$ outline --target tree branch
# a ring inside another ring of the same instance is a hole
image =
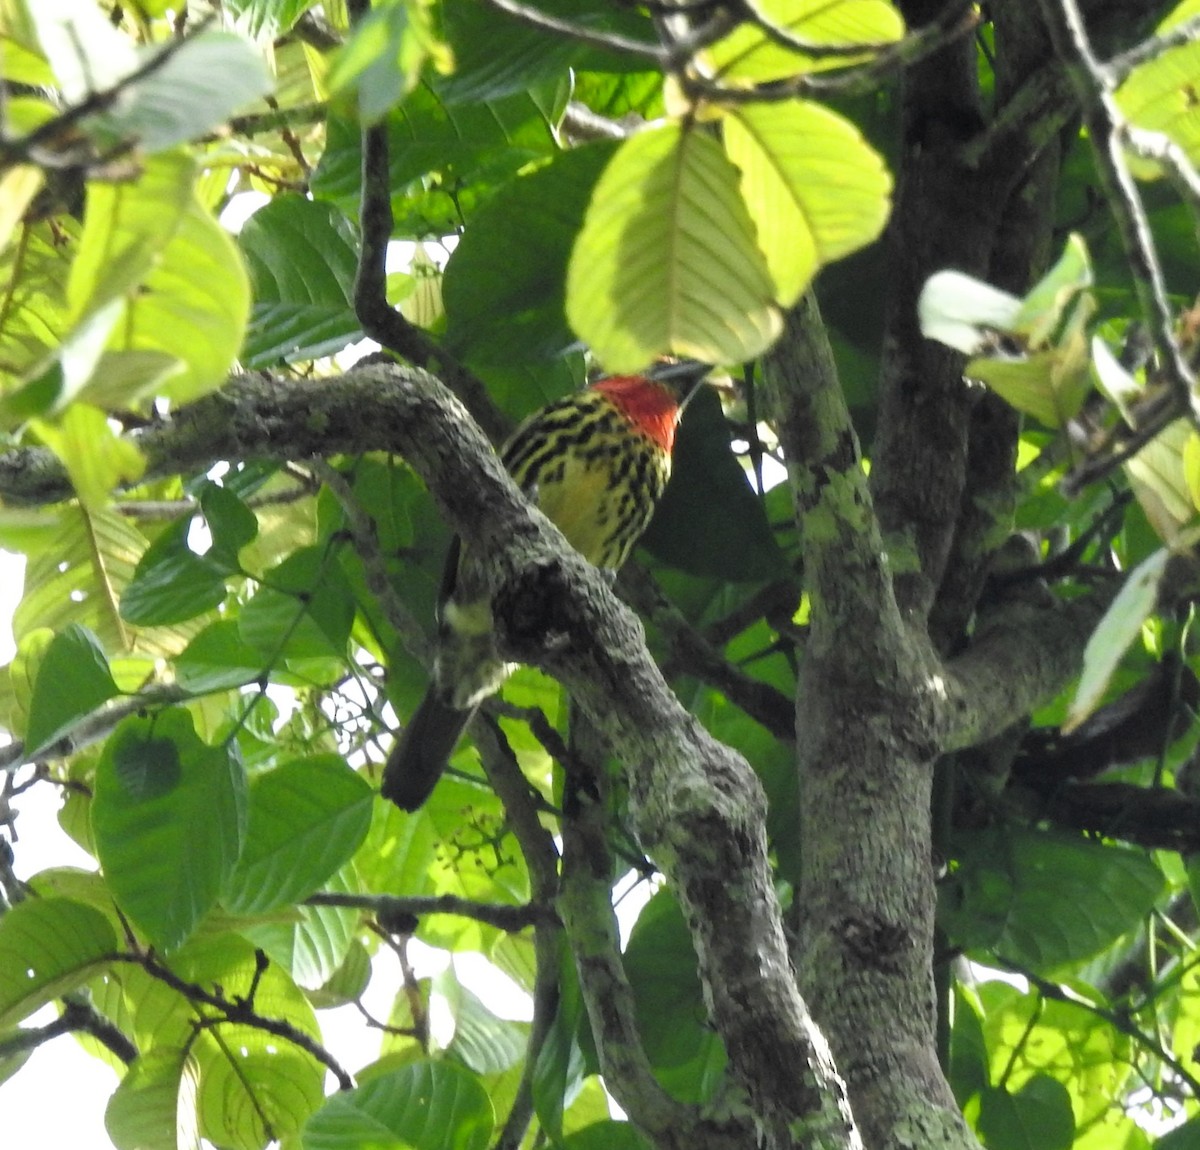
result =
[[[634,998],[621,958],[618,930],[612,903],[613,862],[609,828],[610,790],[604,768],[595,766],[591,750],[604,757],[594,733],[584,724],[576,724],[575,746],[564,762],[563,875],[559,906],[578,972],[581,989],[605,1082],[622,1107],[660,1150],[686,1150],[699,1144],[714,1149],[745,1146],[753,1135],[741,1122],[709,1123],[698,1109],[675,1101],[657,1082],[637,1028]]]
[[[124,1033],[86,1001],[76,995],[68,995],[63,1000],[63,1010],[58,1018],[42,1027],[20,1029],[0,1040],[0,1060],[15,1057],[33,1050],[56,1037],[70,1033],[86,1033],[100,1043],[127,1066],[138,1057],[138,1049]]]
[[[558,918],[550,904],[532,902],[519,907],[479,902],[451,894],[402,897],[386,895],[317,892],[304,900],[306,905],[356,908],[369,912],[383,922],[393,922],[409,916],[416,918],[434,914],[447,914],[469,918],[504,931],[518,932],[532,926],[558,924]]]
[[[287,1020],[271,1018],[258,1013],[253,1006],[253,996],[229,998],[218,987],[211,991],[197,983],[191,983],[177,975],[151,952],[134,951],[113,955],[113,961],[129,962],[141,967],[153,978],[165,984],[193,1003],[200,1003],[217,1010],[221,1017],[213,1022],[227,1022],[245,1025],[283,1039],[307,1053],[329,1070],[338,1081],[341,1090],[353,1090],[354,1082],[350,1075],[319,1042]]]
[[[542,825],[536,800],[495,720],[481,715],[474,720],[477,744],[489,779],[506,812],[507,825],[516,838],[529,871],[533,903],[546,909],[548,915],[535,923],[533,1013],[525,1059],[517,1089],[494,1150],[519,1150],[535,1111],[534,1090],[542,1048],[552,1029],[559,1007],[563,931],[559,916],[551,911],[559,894],[559,852],[551,833]]]

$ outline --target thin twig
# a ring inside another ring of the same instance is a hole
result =
[[[1056,54],[1062,62],[1078,96],[1095,157],[1098,175],[1119,232],[1139,303],[1152,337],[1160,367],[1173,393],[1197,415],[1200,411],[1195,378],[1174,336],[1175,318],[1167,298],[1165,282],[1144,205],[1125,158],[1123,142],[1125,120],[1112,94],[1115,86],[1111,71],[1094,56],[1077,0],[1040,0],[1040,7]]]
[[[138,1048],[124,1033],[77,994],[63,998],[63,1010],[57,1019],[41,1027],[19,1029],[0,1040],[0,1061],[33,1051],[46,1042],[67,1033],[83,1033],[92,1037],[128,1066],[138,1057]]]
[[[104,111],[113,106],[126,91],[161,68],[185,46],[208,29],[216,19],[215,13],[207,16],[185,35],[168,42],[145,62],[109,88],[89,93],[87,97],[24,136],[14,140],[0,138],[0,166],[27,156],[40,146],[61,137],[82,119]]]
[[[613,33],[601,32],[546,13],[537,8],[512,0],[488,0],[493,7],[529,25],[570,38],[587,45],[615,52],[635,55],[652,61],[660,67],[667,68],[671,61],[670,53],[658,45]]]
[[[1108,61],[1106,68],[1112,83],[1117,86],[1138,66],[1151,60],[1169,50],[1194,42],[1200,32],[1200,16],[1195,16],[1163,33],[1150,37]]]
[[[1043,998],[1071,1005],[1088,1012],[1143,1047],[1170,1068],[1192,1091],[1194,1097],[1200,1097],[1200,1081],[1154,1037],[1139,1029],[1124,1013],[1099,1006],[1069,988],[1039,976],[1022,966],[997,954],[993,959],[1003,968],[1024,977]]]
[[[106,737],[125,718],[151,707],[164,706],[194,698],[192,694],[176,686],[165,685],[138,694],[116,703],[106,705],[82,717],[66,732],[46,747],[34,748],[38,761],[65,758]],[[24,741],[15,740],[0,750],[0,773],[13,772],[30,761]]]
[[[396,591],[389,576],[374,520],[366,513],[357,499],[346,476],[323,460],[315,459],[309,462],[313,472],[331,491],[343,509],[356,554],[363,565],[366,583],[388,622],[397,633],[406,649],[423,662],[429,662],[430,644],[425,632]]]
[[[305,899],[305,905],[355,908],[366,911],[385,921],[409,916],[418,917],[434,914],[447,914],[469,918],[505,931],[515,932],[540,924],[557,924],[558,918],[552,906],[535,903],[513,906],[480,902],[453,895],[399,897],[386,895],[318,892]]]
[[[217,1010],[221,1017],[207,1023],[210,1027],[215,1023],[235,1023],[248,1026],[283,1039],[312,1056],[334,1075],[343,1091],[355,1088],[353,1078],[319,1042],[287,1020],[267,1017],[254,1010],[252,996],[230,998],[218,989],[209,990],[197,983],[189,982],[176,974],[151,952],[132,951],[115,955],[112,960],[136,964],[152,977],[173,989],[193,1004],[200,1003]]]
[[[952,0],[933,21],[889,46],[864,63],[831,72],[801,74],[746,87],[725,86],[720,80],[688,75],[684,80],[688,93],[718,103],[734,104],[786,101],[800,96],[836,93],[846,95],[864,94],[876,90],[883,80],[904,70],[973,30],[980,21],[979,13],[959,0]]]

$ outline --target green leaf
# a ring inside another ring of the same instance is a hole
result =
[[[249,311],[249,285],[234,240],[198,201],[192,200],[175,233],[140,290],[130,301],[117,345],[118,349],[172,353],[183,367],[159,389],[161,395],[178,404],[198,398],[223,384],[242,344]]]
[[[245,776],[231,746],[210,748],[197,737],[188,711],[173,707],[150,718],[133,717],[121,723],[107,742],[96,773],[91,819],[98,855],[117,903],[154,946],[175,948],[188,936],[215,902],[234,867],[243,839],[246,819]]]
[[[453,74],[440,80],[438,89],[448,104],[497,98],[525,90],[534,84],[563,76],[571,68],[575,73],[574,97],[598,113],[618,117],[623,113],[602,107],[579,90],[580,73],[592,69],[606,73],[626,70],[639,63],[622,54],[585,44],[573,37],[559,35],[517,19],[495,7],[468,0],[444,0],[441,7],[444,29],[454,61]],[[631,7],[614,6],[602,0],[542,0],[538,10],[567,19],[575,26],[655,43],[655,31],[646,14]],[[654,74],[653,83],[661,87],[661,75]]]
[[[1200,71],[1200,44],[1192,41],[1156,54],[1133,70],[1117,90],[1116,102],[1131,123],[1139,128],[1163,133],[1181,147],[1193,165],[1200,159],[1200,130],[1194,112],[1195,87]],[[1137,166],[1145,174],[1160,174],[1157,168],[1143,161]]]
[[[965,377],[980,380],[1018,410],[1032,416],[1048,428],[1059,429],[1078,412],[1090,386],[1089,361],[1085,344],[1080,341],[1065,349],[1056,348],[1038,352],[1017,361],[980,356],[969,361],[964,370]]]
[[[185,689],[198,694],[237,687],[259,680],[264,672],[262,655],[240,638],[238,621],[232,620],[219,620],[205,627],[175,660],[174,667],[177,682]]]
[[[474,363],[510,366],[515,362],[558,358],[574,341],[564,310],[568,260],[597,180],[614,153],[617,145],[603,142],[563,152],[547,164],[505,185],[477,211],[447,265],[443,285],[448,345]],[[521,260],[513,261],[513,250],[521,251]]]
[[[1036,349],[1048,344],[1062,342],[1055,334],[1068,325],[1094,281],[1088,250],[1081,236],[1072,232],[1068,237],[1061,257],[1027,294],[1014,321],[1012,330],[1025,338],[1027,346]],[[1086,315],[1090,315],[1092,308],[1085,308]]]
[[[725,1061],[722,1043],[708,1024],[694,948],[677,902],[668,891],[660,891],[648,902],[633,929],[624,956],[626,971],[634,990],[638,1029],[648,1058],[666,1087],[684,1101],[697,1102],[706,1101]]]
[[[1155,611],[1159,587],[1170,557],[1170,551],[1163,549],[1155,552],[1130,573],[1090,638],[1085,649],[1083,672],[1062,727],[1064,733],[1071,731],[1086,719],[1101,703],[1113,674],[1130,645],[1137,639],[1146,620]]]
[[[40,549],[31,556],[26,570],[25,593],[14,614],[14,636],[19,640],[34,628],[49,627],[61,629],[78,622],[94,632],[106,650],[123,650],[129,646],[129,638],[120,624],[115,597],[120,595],[132,577],[135,566],[147,543],[132,524],[114,511],[90,511],[78,505],[60,509]]]
[[[79,250],[72,266],[67,295],[76,321],[120,298],[143,282],[180,227],[191,202],[196,170],[194,161],[181,151],[149,158],[137,181],[119,183],[96,181],[88,187],[87,205]]]
[[[117,139],[137,142],[140,152],[153,154],[202,135],[223,123],[231,114],[270,91],[273,85],[261,53],[240,36],[218,31],[209,31],[187,37],[149,73],[123,89],[122,98],[95,120]],[[150,50],[161,53],[161,45]]]
[[[410,211],[408,184],[433,172],[441,173],[447,182],[469,181],[485,170],[492,183],[517,172],[531,161],[556,155],[560,151],[549,116],[558,101],[558,86],[537,86],[503,98],[451,106],[442,101],[435,87],[423,83],[386,118],[389,150],[389,186],[394,189],[393,208],[398,224]],[[356,217],[361,176],[361,134],[357,123],[331,116],[327,128],[327,146],[311,184],[315,197],[333,201],[348,214]]]
[[[362,912],[354,908],[301,905],[292,914],[280,915],[288,921],[266,919],[241,926],[239,932],[289,973],[294,982],[308,993],[308,998],[317,1006],[340,1005],[358,998],[370,977],[370,959],[356,939]],[[327,890],[361,894],[361,887],[344,877],[353,870],[345,868],[325,884]],[[361,965],[356,966],[349,961],[353,956]]]
[[[902,38],[905,24],[897,11],[887,0],[753,0],[749,7],[756,19],[743,22],[733,33],[709,49],[704,56],[725,80],[743,79],[759,82],[781,79],[798,74],[848,66],[870,56],[831,56],[818,50],[823,47],[883,44]],[[777,29],[801,45],[812,46],[813,52],[787,46],[773,31]]]
[[[587,342],[610,371],[634,371],[663,354],[674,353],[710,362],[741,362],[756,357],[778,337],[782,322],[766,261],[756,243],[754,227],[740,194],[738,173],[716,142],[698,130],[669,125],[635,134],[621,146],[599,180],[569,263],[567,285],[567,315],[576,333]]]
[[[201,1135],[215,1145],[232,1150],[261,1150],[271,1140],[295,1147],[300,1128],[321,1103],[324,1068],[307,1050],[251,1024],[226,1023],[206,1029],[197,1036],[194,1026],[194,1009],[189,1004],[182,1015],[175,1013],[180,997],[172,991],[173,1004],[162,1001],[143,1011],[139,1000],[139,1024],[158,1046],[173,1032],[172,1042],[189,1043],[200,1074],[197,1101]],[[182,979],[219,990],[232,1000],[252,1000],[256,1011],[268,1018],[286,1019],[300,1033],[320,1043],[321,1031],[305,997],[281,968],[272,963],[262,970],[251,945],[232,934],[204,934],[172,956],[172,967]]]
[[[494,1075],[502,1073],[519,1064],[527,1049],[529,1038],[529,1024],[497,1017],[478,996],[460,983],[453,963],[434,979],[433,991],[449,1004],[454,1020],[454,1037],[446,1051],[479,1075]]]
[[[1176,550],[1186,550],[1193,533],[1185,529],[1197,516],[1186,471],[1184,453],[1193,432],[1190,419],[1179,419],[1170,424],[1125,464],[1125,471],[1134,493],[1159,537]]]
[[[56,634],[41,657],[30,703],[26,739],[27,754],[31,756],[46,748],[78,721],[120,693],[97,638],[86,628],[78,624],[72,624]]]
[[[1003,1081],[1010,1091],[1020,1091],[1025,1082],[1046,1075],[1069,1087],[1079,1130],[1103,1119],[1112,1109],[1130,1075],[1131,1039],[1115,1030],[1108,1020],[1098,1017],[1094,1007],[1106,1008],[1107,1002],[1095,995],[1079,995],[1078,1002],[1050,1000],[997,981],[979,986],[984,1034],[992,1081]],[[1106,1150],[1111,1143],[1102,1140],[1091,1144],[1095,1150]],[[1074,993],[1073,987],[1065,986],[1066,994]]]
[[[223,8],[233,19],[236,27],[257,42],[273,42],[289,31],[303,14],[316,4],[318,0],[224,0]]]
[[[0,176],[0,251],[7,247],[16,229],[20,225],[30,203],[43,185],[44,177],[40,169],[30,164],[15,164]]]
[[[565,1137],[560,1144],[562,1150],[651,1150],[650,1144],[631,1123],[608,1120],[594,1123]]]
[[[1154,1142],[1154,1150],[1200,1150],[1200,1116],[1176,1127]]]
[[[953,943],[985,958],[988,954],[1044,974],[1095,955],[1142,922],[1164,890],[1165,880],[1159,868],[1141,852],[1053,832],[1015,827],[991,829],[962,837],[956,851],[957,868],[942,889],[938,916]]]
[[[1064,1085],[1047,1075],[1031,1077],[1014,1095],[1002,1087],[988,1088],[982,1093],[978,1124],[978,1129],[990,1150],[1070,1150],[1075,1137],[1075,1124],[1070,1095]]]
[[[758,245],[766,257],[779,302],[793,304],[821,267],[877,239],[888,217],[892,180],[884,163],[853,124],[819,104],[798,100],[785,103],[748,104],[726,113],[723,138],[730,159],[742,171],[742,193],[756,228]]]
[[[8,909],[0,919],[0,1029],[17,1023],[44,1005],[86,982],[97,966],[115,953],[118,944],[112,926],[100,911],[81,903],[61,898],[39,898],[27,900]]]
[[[73,402],[56,423],[36,419],[32,425],[40,437],[66,467],[76,493],[83,504],[94,509],[103,508],[108,502],[115,487],[140,480],[147,462],[136,444],[115,434],[104,411],[89,404]]]
[[[239,620],[242,639],[268,656],[283,655],[290,658],[302,658],[344,655],[354,616],[354,602],[348,579],[336,558],[326,546],[316,546],[296,551],[263,576],[264,585],[243,608]]]
[[[231,571],[239,571],[239,552],[257,537],[259,528],[256,515],[231,488],[207,481],[200,491],[200,505],[211,535],[212,543],[208,557]]]
[[[250,788],[249,820],[242,851],[222,897],[227,908],[238,914],[261,914],[299,901],[315,890],[352,857],[369,829],[375,791],[338,756],[330,754],[294,760],[255,777]]]
[[[449,1062],[422,1061],[381,1076],[352,1091],[337,1094],[307,1121],[302,1133],[302,1150],[341,1150],[368,1146],[382,1150],[481,1150],[488,1145],[494,1124],[491,1102],[479,1080],[468,1071]]]
[[[111,1097],[105,1111],[105,1128],[117,1150],[199,1150],[200,1142],[196,1110],[197,1068],[194,1059],[178,1049],[168,1047],[152,1049],[140,1053]]]
[[[533,1075],[532,1096],[538,1121],[554,1141],[563,1136],[564,1112],[581,1089],[585,1076],[589,1071],[580,1043],[592,1046],[590,1028],[582,1000],[577,971],[565,947],[560,967],[561,973],[559,1000],[553,1021],[538,1053]]]
[[[26,9],[36,31],[39,44],[67,101],[72,104],[81,102],[94,92],[113,87],[135,70],[139,62],[134,42],[111,23],[101,9],[89,3],[28,3]]]
[[[226,599],[225,571],[207,558],[196,554],[188,546],[191,517],[172,523],[143,554],[130,582],[121,595],[120,611],[123,619],[137,626],[162,626],[182,622],[214,610]]]
[[[326,82],[332,95],[337,96],[353,90],[357,95],[359,116],[364,123],[373,124],[408,95],[416,85],[427,57],[431,53],[444,55],[434,38],[425,5],[398,0],[391,0],[369,10],[345,43],[332,57]]]
[[[362,336],[352,302],[357,262],[358,242],[348,221],[335,207],[294,195],[278,197],[248,219],[238,238],[252,280],[254,308],[242,358],[250,368],[329,356]]]
[[[958,982],[953,991],[953,1027],[951,1035],[950,1060],[947,1076],[956,1100],[961,1108],[989,1086],[988,1053],[975,994]]]

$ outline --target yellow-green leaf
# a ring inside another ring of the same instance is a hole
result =
[[[885,0],[750,0],[747,6],[757,18],[757,22],[746,21],[707,52],[704,58],[724,80],[740,79],[763,82],[803,73],[823,71],[859,62],[869,57],[869,46],[894,42],[904,36],[904,22],[896,8]],[[862,55],[829,54],[821,48],[847,48],[864,44]]]
[[[592,347],[610,371],[633,370],[668,352],[712,362],[741,362],[760,354],[780,334],[781,320],[765,259],[756,243],[754,227],[740,193],[738,173],[717,143],[701,130],[671,124],[637,134],[623,144],[599,180],[569,263],[566,307],[571,327]]]
[[[123,482],[133,482],[140,478],[145,468],[145,459],[134,444],[117,436],[110,427],[104,412],[87,404],[77,403],[71,405],[57,423],[41,420],[35,421],[39,435],[66,467],[78,497],[84,505],[95,508],[106,504],[113,489]]]
[[[1200,81],[1200,43],[1193,41],[1162,52],[1134,69],[1116,93],[1117,103],[1131,123],[1140,128],[1164,133],[1179,145],[1193,164],[1200,158],[1200,122],[1195,113],[1197,85]],[[1154,165],[1138,164],[1139,174],[1155,174]]]
[[[1195,518],[1196,512],[1185,475],[1184,454],[1186,442],[1193,433],[1190,421],[1182,418],[1169,425],[1123,466],[1132,489],[1157,534],[1168,544],[1174,544],[1182,528]]]
[[[148,158],[137,181],[119,183],[96,181],[89,182],[83,233],[69,279],[68,292],[72,323],[79,320],[139,286],[178,228],[189,205],[196,166],[183,152],[170,152]]]
[[[1062,255],[1055,265],[1027,294],[1013,323],[1012,330],[1023,337],[1027,346],[1035,350],[1052,341],[1057,342],[1056,334],[1069,324],[1078,324],[1079,306],[1084,306],[1086,320],[1094,309],[1087,292],[1094,282],[1087,248],[1081,236],[1073,232],[1068,238]]]
[[[43,177],[40,169],[28,164],[16,164],[0,177],[0,249],[6,247],[13,232],[20,223],[26,209],[42,185]]]
[[[725,147],[732,161],[742,170],[742,193],[757,228],[758,245],[765,254],[781,303],[794,303],[819,268],[875,240],[881,232],[889,212],[892,181],[886,166],[853,124],[817,103],[795,101],[784,104],[744,105],[729,113],[724,122]]]
[[[1064,734],[1078,726],[1099,706],[1113,674],[1125,652],[1141,632],[1142,625],[1156,607],[1158,588],[1172,552],[1165,548],[1155,552],[1131,572],[1089,640],[1085,649],[1083,670],[1077,690],[1062,727]],[[1196,533],[1192,532],[1186,541],[1189,546],[1195,542]]]
[[[0,920],[0,1028],[7,1028],[85,981],[95,966],[116,950],[116,937],[106,917],[98,910],[70,899],[47,898],[28,900],[8,909]]]

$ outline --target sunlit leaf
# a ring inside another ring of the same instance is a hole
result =
[[[616,144],[598,143],[566,151],[545,165],[503,186],[473,217],[473,223],[449,258],[443,284],[449,344],[474,362],[488,364],[558,357],[574,341],[564,311],[568,259],[597,179],[614,154]],[[523,252],[520,261],[512,258],[514,248]]]
[[[162,533],[141,557],[131,581],[122,594],[120,607],[122,619],[137,626],[165,626],[186,621],[215,610],[226,598],[227,591],[223,569],[214,562],[193,552],[188,545],[190,518],[178,521]]]
[[[101,507],[109,501],[114,488],[140,479],[145,469],[145,459],[135,443],[116,434],[110,426],[104,412],[90,404],[74,403],[54,423],[44,420],[36,421],[37,433],[65,465],[76,493],[82,503],[91,508]]]
[[[884,45],[902,37],[905,25],[897,9],[885,0],[753,0],[749,7],[756,21],[746,21],[706,52],[706,58],[723,77],[759,82],[775,80],[801,73],[823,71],[863,60],[868,54],[822,53],[821,48]]]
[[[884,164],[853,124],[818,104],[805,101],[742,106],[725,115],[724,136],[727,152],[742,174],[742,192],[757,230],[757,243],[766,257],[781,304],[794,303],[820,267],[877,239],[888,216],[891,179]]]
[[[1178,549],[1187,545],[1180,542],[1181,535],[1196,516],[1185,468],[1184,453],[1192,432],[1191,421],[1180,418],[1168,426],[1139,450],[1124,466],[1131,488],[1161,540]]]
[[[587,342],[610,371],[635,370],[662,354],[674,353],[710,362],[740,362],[760,354],[779,334],[782,324],[765,258],[757,246],[754,227],[741,197],[737,172],[715,141],[699,131],[668,125],[636,134],[622,145],[599,180],[569,263],[567,282],[567,316],[577,334]]]
[[[953,271],[940,271],[931,276],[922,289],[918,302],[918,311],[922,334],[967,354],[975,354],[986,346],[992,333],[1011,330],[1021,309],[1021,300],[964,273]]]
[[[1180,146],[1194,165],[1200,157],[1200,126],[1195,115],[1195,88],[1200,72],[1200,44],[1192,41],[1155,54],[1134,69],[1117,90],[1116,100],[1124,115],[1137,127],[1163,133]],[[1139,169],[1147,173],[1152,170],[1143,163]]]
[[[0,175],[0,250],[6,247],[19,224],[30,202],[42,186],[43,178],[41,171],[36,166],[25,164],[16,164]]]
[[[219,31],[207,31],[190,36],[146,75],[124,88],[123,97],[97,119],[115,139],[136,141],[143,152],[152,154],[198,137],[223,123],[230,115],[272,89],[272,81],[261,54],[239,36]]]
[[[40,1007],[80,985],[88,978],[96,965],[115,953],[117,946],[116,936],[106,917],[92,907],[64,898],[28,899],[8,909],[0,919],[0,1029],[19,1022]]]

